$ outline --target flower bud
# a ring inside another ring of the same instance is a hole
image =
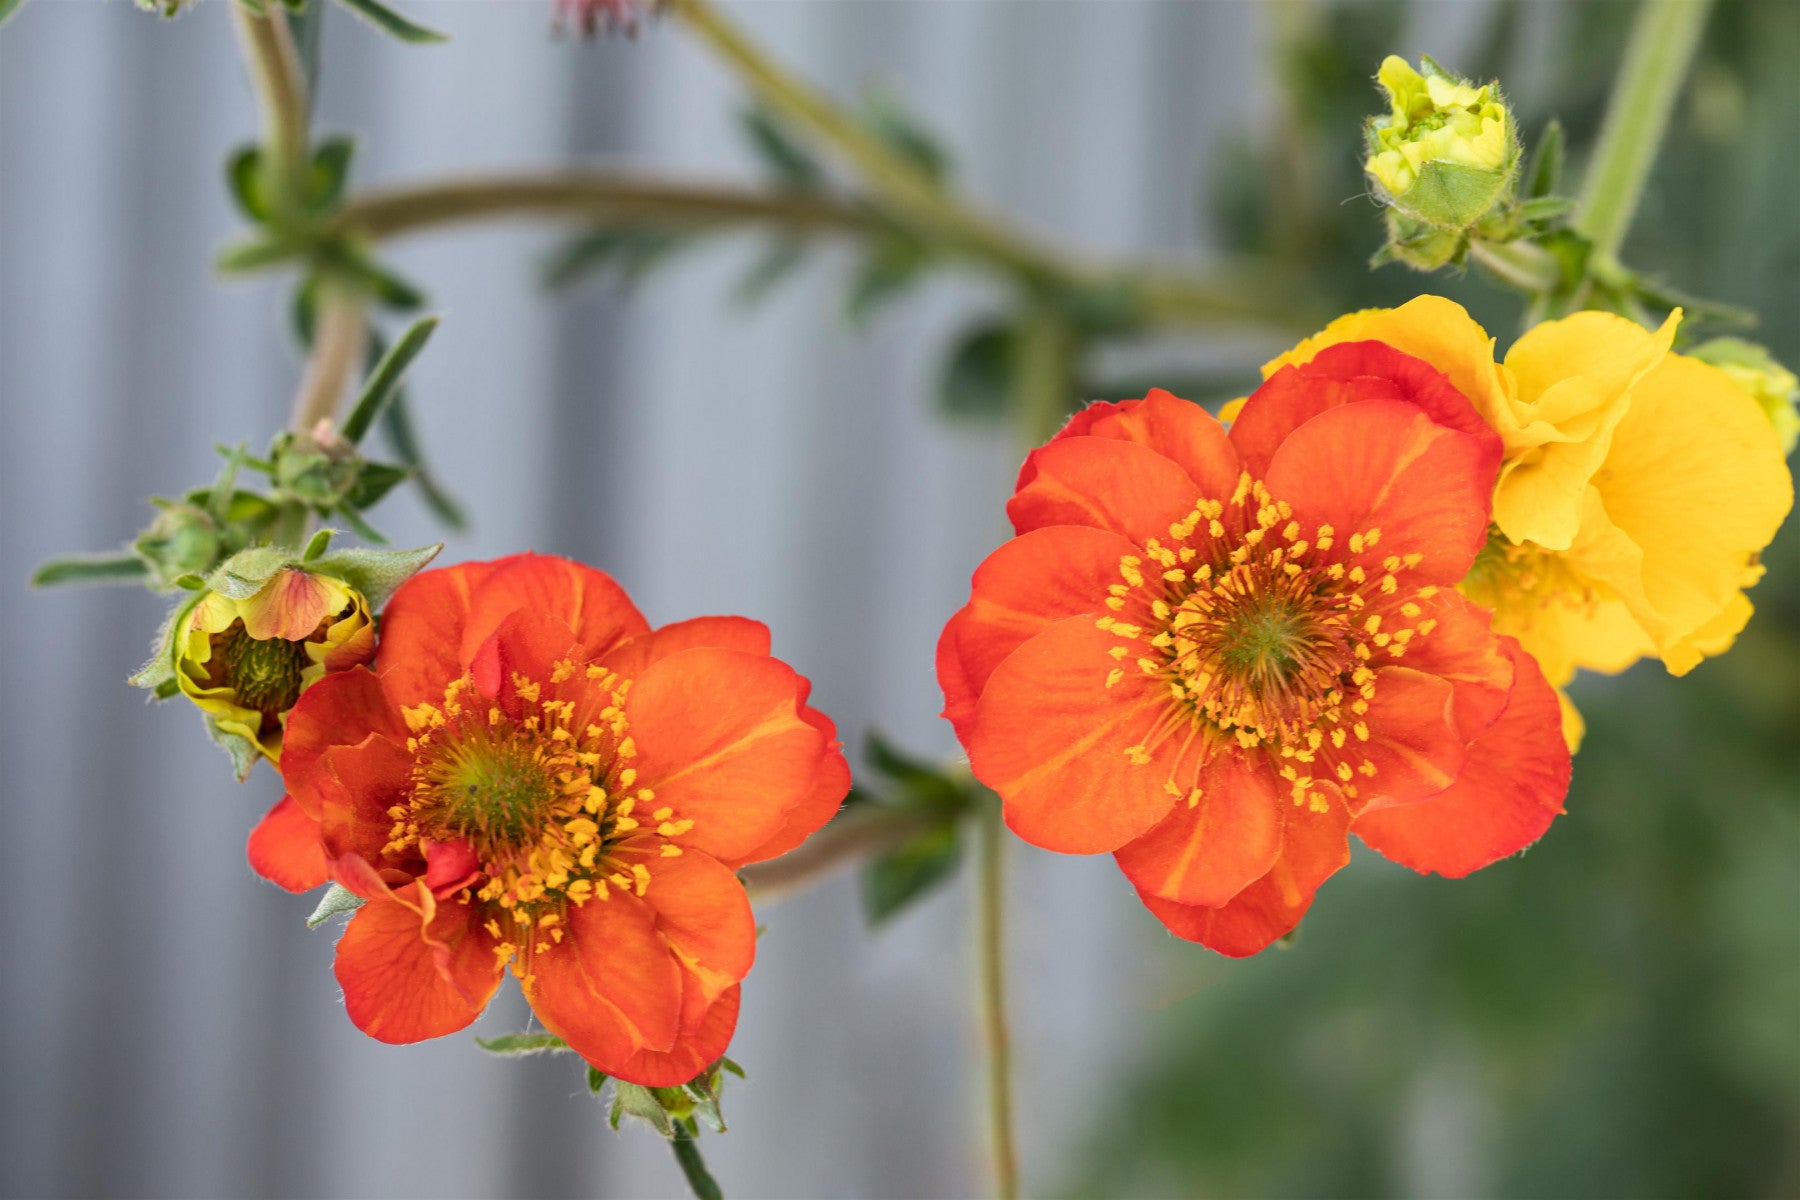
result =
[[[287,714],[302,692],[328,673],[366,663],[374,654],[375,632],[366,598],[341,580],[294,565],[282,565],[241,599],[221,590],[208,590],[188,611],[175,633],[175,682],[220,731],[246,739],[264,756],[278,763]]]
[[[364,465],[353,446],[328,428],[307,434],[282,433],[271,446],[272,476],[276,488],[285,495],[325,510],[336,507],[351,492]]]
[[[1800,412],[1795,411],[1800,399],[1800,378],[1781,364],[1763,346],[1736,338],[1715,338],[1692,349],[1690,355],[1719,369],[1759,404],[1775,429],[1785,455],[1792,452],[1800,439]]]
[[[191,574],[204,575],[212,569],[222,552],[223,544],[218,526],[206,511],[192,504],[174,503],[163,506],[152,523],[133,543],[133,550],[149,567],[156,586],[166,590],[175,587],[177,578]]]
[[[1388,56],[1381,65],[1377,79],[1388,94],[1392,112],[1370,119],[1366,128],[1367,157],[1364,165],[1378,199],[1390,208],[1390,242],[1410,245],[1416,253],[1395,255],[1408,262],[1453,248],[1428,266],[1442,265],[1460,251],[1467,237],[1484,218],[1506,212],[1512,201],[1521,152],[1514,121],[1495,83],[1480,86],[1446,73],[1427,57],[1418,71],[1398,56]],[[1430,238],[1430,231],[1448,234],[1449,238]]]

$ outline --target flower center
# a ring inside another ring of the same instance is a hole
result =
[[[1264,746],[1280,757],[1295,800],[1322,810],[1326,802],[1312,789],[1315,767],[1325,768],[1348,797],[1356,796],[1355,779],[1375,775],[1375,765],[1357,748],[1371,737],[1364,718],[1376,693],[1375,665],[1404,656],[1410,643],[1436,626],[1417,602],[1436,595],[1436,586],[1402,583],[1423,556],[1389,555],[1372,571],[1380,530],[1358,531],[1343,539],[1351,558],[1331,554],[1341,538],[1329,524],[1304,531],[1290,507],[1245,474],[1230,501],[1202,499],[1188,516],[1170,527],[1170,542],[1151,538],[1141,554],[1125,556],[1098,624],[1119,638],[1106,687],[1125,679],[1128,660],[1166,689],[1171,701],[1145,738],[1125,751],[1132,763],[1148,764],[1155,746],[1181,735],[1166,788],[1197,805],[1200,789],[1182,775],[1197,774],[1215,746],[1233,742],[1245,751]]]
[[[259,640],[250,636],[240,618],[213,639],[213,662],[217,663],[216,675],[209,684],[228,688],[245,707],[260,711],[267,718],[274,719],[292,707],[303,689],[302,673],[309,664],[303,642],[277,638]]]
[[[623,706],[632,683],[603,668],[558,662],[547,684],[513,674],[506,705],[478,693],[468,675],[450,683],[441,701],[403,709],[413,760],[409,793],[387,811],[392,823],[384,854],[401,858],[425,853],[425,843],[467,842],[477,868],[455,893],[458,900],[488,909],[487,929],[498,941],[497,953],[527,980],[534,957],[562,941],[567,908],[606,899],[612,887],[643,895],[651,876],[640,857],[620,858],[620,848],[655,834],[663,840],[659,853],[669,858],[682,852],[672,841],[694,826],[665,807],[645,812],[656,798],[652,789],[638,786],[637,754]]]

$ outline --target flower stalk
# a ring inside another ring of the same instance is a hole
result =
[[[298,213],[301,207],[308,157],[308,101],[299,56],[282,8],[276,6],[259,13],[242,4],[231,4],[230,8],[261,113],[266,160],[277,212],[289,217]]]
[[[1015,1200],[1019,1195],[1018,1163],[1013,1130],[1010,1035],[1006,1007],[1004,947],[1004,857],[1006,832],[998,797],[983,805],[980,817],[980,853],[977,886],[978,890],[981,1015],[987,1054],[987,1103],[997,1195],[1003,1200]]]
[[[1647,181],[1676,100],[1703,33],[1712,0],[1645,0],[1637,13],[1621,70],[1616,79],[1596,150],[1584,183],[1574,228],[1591,242],[1595,258],[1607,263],[1616,259]]]
[[[739,875],[753,899],[760,902],[806,887],[848,865],[872,861],[893,850],[930,826],[936,817],[918,809],[866,804],[846,811],[796,849],[770,861],[745,867]]]

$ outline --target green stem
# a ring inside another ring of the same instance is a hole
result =
[[[303,212],[309,152],[308,106],[302,65],[281,6],[270,4],[262,14],[253,13],[242,3],[231,3],[230,8],[262,116],[264,163],[277,214],[294,220]]]
[[[677,1120],[675,1124],[672,1146],[675,1157],[694,1196],[699,1200],[723,1200],[723,1193],[720,1186],[710,1173],[698,1148],[697,1141],[686,1122]]]
[[[1533,295],[1549,293],[1558,287],[1562,281],[1560,266],[1552,254],[1531,242],[1522,240],[1507,243],[1493,242],[1476,239],[1470,242],[1469,253],[1471,258],[1503,282],[1513,287]]]
[[[765,223],[813,232],[867,232],[878,224],[868,211],[821,196],[639,178],[608,171],[577,171],[538,175],[478,177],[371,191],[353,197],[335,218],[329,232],[353,232],[379,240],[461,222],[498,217],[561,217],[633,223],[683,229],[747,223]]]
[[[746,867],[739,875],[754,900],[763,901],[805,886],[849,864],[871,860],[895,848],[930,825],[937,817],[914,810],[873,805],[851,808],[835,819],[797,848],[773,860]]]
[[[290,428],[298,434],[310,434],[321,421],[333,419],[353,376],[365,357],[367,330],[362,302],[348,290],[329,286],[321,288],[316,313],[313,344],[293,407]]]
[[[997,1195],[1003,1200],[1016,1200],[1019,1195],[1018,1163],[1014,1140],[1010,1045],[1006,1006],[1004,948],[1004,855],[1006,835],[999,798],[992,798],[983,808],[980,819],[980,856],[978,876],[979,944],[982,1019],[987,1051],[987,1102]]]
[[[1078,336],[1064,312],[1047,298],[1041,297],[1032,301],[1020,329],[1015,395],[1021,437],[1028,451],[1048,441],[1065,422],[1073,396],[1073,375],[1079,352]]]
[[[1574,227],[1592,243],[1594,256],[1602,263],[1614,261],[1625,238],[1684,79],[1702,35],[1711,0],[1644,0],[1636,15],[1621,71],[1615,82],[1597,146],[1587,172]]]

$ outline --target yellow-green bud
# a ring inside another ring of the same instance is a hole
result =
[[[135,553],[149,565],[157,587],[167,589],[175,587],[177,579],[189,574],[205,575],[215,566],[222,552],[223,543],[218,526],[205,510],[191,504],[180,503],[163,506],[152,524],[138,536],[133,547]]]
[[[1368,121],[1366,170],[1378,199],[1412,224],[1457,235],[1457,243],[1487,216],[1503,211],[1512,203],[1520,155],[1516,126],[1495,82],[1479,86],[1449,74],[1426,57],[1419,71],[1397,56],[1387,57],[1376,77],[1390,98],[1391,112]]]
[[[1741,389],[1755,399],[1773,425],[1785,453],[1791,453],[1800,441],[1800,378],[1781,364],[1763,346],[1736,338],[1715,338],[1694,348],[1688,354],[1720,369]]]

